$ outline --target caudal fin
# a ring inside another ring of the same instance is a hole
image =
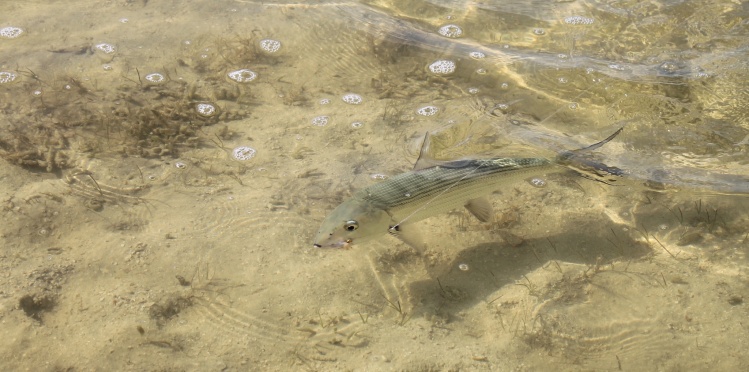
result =
[[[625,174],[623,170],[616,167],[612,167],[597,161],[587,158],[587,154],[592,151],[601,147],[612,140],[623,131],[624,127],[622,127],[605,139],[594,144],[583,148],[571,151],[566,151],[558,155],[556,159],[558,163],[566,166],[583,177],[608,184],[613,184],[617,179]]]

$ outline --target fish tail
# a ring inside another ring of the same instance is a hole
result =
[[[624,127],[622,127],[603,140],[589,146],[579,149],[571,151],[566,151],[559,154],[556,159],[557,163],[567,166],[574,172],[583,177],[608,184],[614,183],[617,179],[625,174],[623,170],[616,167],[612,167],[600,162],[587,158],[585,154],[601,147],[612,140],[623,131]]]

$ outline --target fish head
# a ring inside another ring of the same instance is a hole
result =
[[[372,206],[369,202],[359,199],[353,198],[344,202],[332,211],[324,221],[318,231],[315,239],[314,246],[318,248],[349,248],[352,243],[386,233],[388,230],[391,218],[385,210]]]

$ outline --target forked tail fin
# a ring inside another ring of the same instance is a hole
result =
[[[558,155],[556,161],[560,164],[564,165],[583,177],[600,182],[611,184],[615,182],[617,178],[622,176],[626,173],[622,169],[615,167],[611,167],[599,162],[586,158],[586,153],[599,148],[609,142],[622,132],[624,128],[622,127],[605,139],[594,144],[577,150],[563,152]]]

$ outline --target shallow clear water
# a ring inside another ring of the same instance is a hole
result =
[[[409,1],[317,2],[75,0],[0,3],[0,190],[2,198],[0,309],[2,359],[8,370],[112,369],[123,370],[663,370],[740,370],[747,362],[746,316],[749,183],[748,5],[729,1],[615,1],[527,2]],[[533,179],[508,185],[490,197],[497,215],[491,223],[481,223],[463,210],[419,222],[429,248],[423,256],[389,235],[342,250],[313,249],[313,238],[325,215],[354,191],[411,169],[426,131],[432,133],[432,155],[444,159],[472,156],[544,156],[591,145],[624,125],[624,133],[594,152],[595,159],[626,171],[612,186],[571,175],[539,174]]]

